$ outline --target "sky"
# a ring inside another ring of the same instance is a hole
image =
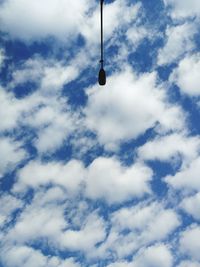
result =
[[[104,11],[105,69],[107,73],[107,85],[99,86],[97,81],[100,64],[100,9],[98,0],[0,0],[0,267],[200,267],[200,125],[199,121],[200,111],[200,2],[196,0],[105,0]]]

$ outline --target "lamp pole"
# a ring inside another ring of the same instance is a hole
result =
[[[101,26],[101,57],[100,61],[101,67],[99,73],[98,79],[99,83],[99,85],[105,85],[106,83],[106,73],[104,69],[104,57],[103,40],[103,8],[104,0],[100,0],[100,10]]]

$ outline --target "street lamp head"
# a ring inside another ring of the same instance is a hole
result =
[[[106,83],[106,73],[104,69],[102,67],[99,72],[98,81],[99,81],[99,85],[105,85]]]

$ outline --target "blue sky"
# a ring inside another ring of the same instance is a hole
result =
[[[0,182],[0,267],[137,267],[200,267],[200,128],[199,124],[200,106],[200,52],[199,34],[200,4],[197,0],[156,0],[133,1],[125,0],[105,1],[104,12],[105,54],[105,67],[107,74],[107,86],[99,86],[97,82],[100,54],[99,1],[83,0],[2,0],[0,4]]]

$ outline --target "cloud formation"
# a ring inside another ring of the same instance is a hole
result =
[[[0,2],[0,184],[0,264],[4,267],[78,267],[83,266],[100,267],[198,267],[200,263],[199,252],[200,166],[199,109],[199,24],[200,6],[198,1],[159,0],[155,1],[134,1],[124,0],[106,1],[104,6],[105,68],[107,72],[107,84],[104,88],[97,85],[98,64],[100,48],[99,39],[99,1],[46,0],[42,1],[6,0]]]
[[[100,90],[96,86],[88,91],[89,100],[85,111],[86,115],[86,122],[88,127],[97,133],[100,143],[105,144],[107,148],[115,148],[114,144],[116,144],[122,141],[136,138],[140,135],[144,133],[149,129],[157,126],[161,131],[180,130],[184,127],[184,114],[178,105],[171,105],[167,100],[165,91],[162,87],[157,85],[156,74],[154,73],[147,73],[137,77],[128,67],[128,69],[109,77],[109,81],[106,87]],[[97,120],[99,124],[95,124]]]

